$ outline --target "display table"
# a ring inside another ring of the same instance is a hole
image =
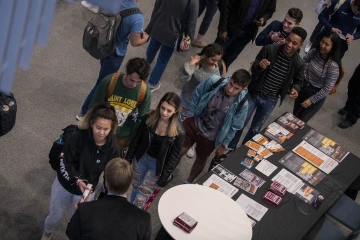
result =
[[[166,191],[162,196],[159,202],[158,211],[161,222],[166,231],[175,239],[193,239],[197,240],[202,239],[208,239],[220,240],[232,239],[251,240],[252,236],[252,229],[249,219],[241,207],[235,201],[223,194],[213,189],[199,185],[191,184],[183,184],[172,188]],[[196,227],[190,234],[173,225],[173,220],[184,211],[193,218],[199,222]]]

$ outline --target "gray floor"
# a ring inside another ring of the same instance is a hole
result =
[[[30,69],[26,71],[18,69],[13,90],[18,102],[18,112],[17,123],[12,132],[0,139],[0,191],[1,195],[0,214],[0,233],[1,239],[40,239],[42,232],[44,218],[48,212],[51,185],[56,175],[47,162],[47,155],[52,143],[58,136],[62,127],[75,122],[75,116],[82,104],[84,99],[97,79],[99,63],[88,55],[82,48],[82,35],[84,27],[91,14],[78,3],[72,5],[59,1],[57,6],[47,47],[43,49],[37,48],[33,56]],[[336,94],[328,97],[324,106],[309,124],[331,138],[337,141],[356,155],[360,156],[360,139],[359,135],[360,123],[346,130],[339,129],[337,125],[341,119],[336,111],[344,105],[346,98],[347,83],[352,73],[359,62],[359,53],[360,41],[354,41],[343,60],[346,75]],[[178,80],[178,71],[180,66],[198,52],[198,49],[191,49],[187,53],[175,54],[169,63],[161,82],[161,89],[153,94],[153,108],[157,103],[161,96],[168,91],[180,92],[181,85]],[[282,20],[287,10],[291,7],[300,7],[304,12],[305,16],[301,24],[310,34],[317,21],[314,9],[318,1],[308,0],[298,1],[294,0],[278,1],[277,11],[272,18]],[[249,44],[229,69],[229,74],[240,68],[248,69],[260,48]],[[193,160],[184,158],[176,171],[176,178],[167,188],[180,184],[186,179]],[[284,111],[292,111],[293,101],[287,99],[282,106],[275,109],[266,124],[272,121]],[[148,23],[155,0],[140,0],[139,4],[145,16],[145,22]],[[64,232],[69,219],[68,215],[59,225],[54,233],[54,239],[66,239]],[[149,210],[152,215],[154,232],[161,227],[157,212],[158,197],[156,201]],[[138,48],[129,47],[128,53],[125,60],[137,56],[145,56],[146,45]],[[211,42],[215,39],[218,20],[217,14],[205,38],[206,42]],[[203,20],[199,18],[198,24]]]

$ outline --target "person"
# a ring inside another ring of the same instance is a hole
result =
[[[151,94],[149,89],[145,82],[150,72],[150,65],[142,58],[131,58],[126,65],[126,73],[121,73],[114,87],[111,95],[107,96],[113,74],[106,77],[104,79],[97,88],[91,102],[90,107],[102,102],[105,101],[114,106],[118,120],[118,129],[116,133],[118,140],[118,144],[121,152],[125,151],[129,143],[136,132],[136,130],[139,125],[141,120],[149,109],[151,101]]]
[[[220,4],[220,19],[218,27],[218,35],[215,42],[223,46],[224,52],[223,60],[224,60],[228,69],[231,63],[235,60],[245,47],[251,40],[254,41],[259,27],[266,25],[267,20],[271,18],[276,9],[276,0],[244,0],[240,1],[236,0],[226,0]]]
[[[285,16],[284,20],[281,22],[277,20],[272,21],[257,37],[255,40],[255,44],[258,46],[263,46],[269,44],[284,44],[285,42],[286,37],[290,34],[294,27],[298,27],[303,17],[303,15],[302,11],[298,8],[290,8]]]
[[[297,97],[294,103],[293,114],[300,119],[307,123],[320,109],[323,105],[325,103],[326,97],[331,91],[339,77],[342,70],[339,54],[340,37],[335,33],[328,33],[323,38],[319,46],[315,46],[304,58],[306,66],[304,75],[305,75],[304,83],[299,93],[298,99]]]
[[[51,239],[51,234],[54,229],[56,224],[60,221],[65,213],[67,208],[70,207],[70,215],[73,215],[75,205],[82,197],[83,192],[88,189],[87,184],[92,184],[92,189],[94,189],[98,183],[101,174],[105,168],[106,164],[113,158],[119,157],[120,153],[116,141],[115,133],[117,129],[117,120],[114,108],[108,104],[98,104],[91,109],[79,122],[79,127],[80,131],[75,132],[65,143],[60,158],[60,165],[55,179],[52,185],[51,194],[49,215],[45,218],[43,240]],[[88,198],[92,199],[94,194]]]
[[[217,11],[218,7],[218,0],[199,0],[199,11],[198,16],[200,17],[206,8],[206,11],[200,26],[198,33],[196,37],[192,42],[192,46],[200,48],[205,48],[208,44],[202,40],[207,31],[213,19],[213,18]]]
[[[149,78],[148,85],[152,92],[160,88],[160,80],[173,53],[175,44],[180,34],[181,24],[183,16],[187,15],[186,24],[185,28],[191,39],[194,39],[194,37],[199,5],[198,0],[190,0],[189,11],[185,13],[186,7],[188,0],[180,0],[176,1],[164,0],[156,0],[150,21],[145,30],[151,37],[149,44],[146,51],[146,61],[151,64],[154,60],[157,53],[159,52],[158,58]]]
[[[275,44],[265,45],[260,51],[252,65],[251,69],[252,73],[252,79],[249,88],[248,100],[249,104],[245,125],[246,126],[254,112],[255,112],[251,125],[243,141],[244,144],[260,131],[263,124],[268,118],[278,102],[278,98],[280,98],[280,106],[288,93],[291,98],[296,99],[302,85],[304,77],[304,60],[299,56],[298,51],[302,46],[307,34],[303,28],[299,27],[295,27],[292,32],[285,40],[284,45]],[[235,134],[235,136],[229,145],[229,148],[235,149],[241,136],[243,128]]]
[[[127,52],[127,48],[129,41],[132,47],[138,47],[144,45],[147,41],[149,37],[147,33],[143,31],[144,19],[144,15],[140,12],[129,15],[123,18],[122,19],[116,33],[116,40],[118,44],[114,53],[100,60],[100,69],[99,73],[98,78],[95,85],[90,92],[86,98],[79,113],[75,116],[78,121],[87,111],[90,107],[90,104],[97,87],[104,78],[109,75],[118,71],[124,59]],[[121,3],[120,11],[133,8],[138,8],[137,3],[133,0],[124,0],[119,2]]]
[[[136,207],[127,201],[126,193],[131,185],[133,178],[133,172],[130,165],[126,160],[119,158],[114,158],[106,164],[105,173],[105,183],[109,193],[102,198],[96,201],[80,203],[78,207],[67,226],[66,232],[68,239],[92,239],[96,240],[103,239],[109,240],[122,239],[145,240],[150,240],[151,236],[151,218],[150,214]]]
[[[180,158],[188,151],[188,149],[196,143],[196,159],[192,167],[189,175],[185,183],[192,183],[205,167],[206,160],[216,147],[215,155],[223,155],[230,141],[233,139],[236,131],[243,128],[247,112],[248,105],[245,97],[247,93],[247,87],[250,81],[250,73],[242,68],[234,72],[232,76],[224,79],[217,75],[213,75],[201,82],[197,87],[192,96],[189,112],[189,117],[184,120],[183,124],[186,134],[184,144],[182,148]]]
[[[360,38],[360,0],[346,0],[341,2],[343,2],[336,12],[333,11],[339,0],[332,0],[330,8],[326,8],[319,14],[318,19],[324,26],[320,32],[317,36],[314,43],[318,44],[323,37],[327,32],[333,32],[337,33],[341,37],[340,46],[340,59],[342,59],[345,53],[348,49],[348,46],[352,41]]]
[[[338,111],[339,115],[345,116],[345,119],[337,125],[341,128],[345,129],[350,127],[355,124],[360,117],[360,80],[359,82],[360,76],[360,63],[355,70],[352,76],[349,81],[348,86],[348,94],[347,92],[348,97],[345,106]]]
[[[126,155],[126,160],[133,163],[134,180],[132,184],[133,188],[129,201],[139,208],[143,208],[145,204],[152,195],[156,189],[160,189],[164,187],[175,168],[179,159],[180,151],[184,141],[185,134],[179,121],[180,99],[176,93],[172,92],[167,92],[161,99],[155,110],[149,112],[142,121],[133,140],[131,142]]]

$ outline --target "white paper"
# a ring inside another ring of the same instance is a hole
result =
[[[295,194],[304,184],[301,179],[300,179],[285,169],[282,169],[277,175],[272,178],[272,181],[276,181],[283,185],[287,188],[287,191],[293,194]]]
[[[235,187],[225,181],[216,175],[214,174],[212,174],[203,184],[203,186],[206,186],[214,189],[221,192],[230,197],[233,197],[239,190]]]
[[[328,174],[338,165],[338,162],[334,160],[310,144],[305,141],[302,141],[298,146],[293,149],[293,153],[294,152],[309,162],[323,171]]]
[[[276,166],[265,159],[261,161],[256,167],[256,169],[262,173],[267,176],[270,176],[277,168]]]
[[[241,207],[245,212],[247,214],[251,217],[258,221],[260,221],[263,216],[264,216],[268,209],[269,208],[267,208],[260,204],[243,194],[241,194],[239,198],[236,201]]]

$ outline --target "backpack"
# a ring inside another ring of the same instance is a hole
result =
[[[116,36],[117,30],[123,18],[137,13],[141,13],[140,8],[131,8],[121,11],[119,14],[115,15],[103,12],[100,12],[93,17],[87,24],[84,31],[83,38],[83,47],[90,55],[96,59],[101,59],[106,57],[114,53],[116,47],[123,39],[119,42],[116,42]]]
[[[0,137],[8,133],[14,127],[16,120],[17,104],[13,94],[8,95],[1,93],[0,94]]]
[[[224,77],[221,77],[218,81],[211,85],[208,91],[206,92],[210,92],[212,91],[220,85],[225,79]],[[247,100],[247,93],[242,100],[241,100],[236,109],[236,112],[239,112],[244,104]]]
[[[49,153],[49,164],[51,165],[52,169],[56,171],[59,169],[60,165],[60,155],[63,149],[64,145],[76,132],[80,131],[80,129],[75,125],[69,125],[63,129],[62,128],[63,132],[60,136],[56,141],[54,141]],[[78,155],[83,147],[80,147],[77,151],[76,155]]]

